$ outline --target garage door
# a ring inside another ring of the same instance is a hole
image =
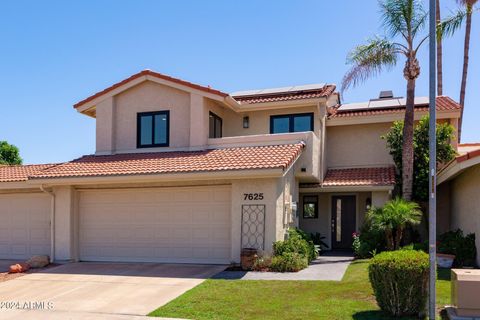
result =
[[[121,261],[192,263],[230,263],[230,187],[226,186],[206,187],[158,188],[142,189],[81,191],[79,201],[79,243],[80,259],[84,261]]]
[[[17,259],[22,260],[30,258],[33,255],[50,255],[50,196],[40,193],[24,193],[22,194],[0,194],[0,259]]]

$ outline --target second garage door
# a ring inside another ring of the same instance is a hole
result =
[[[224,264],[230,262],[230,234],[231,230],[230,215],[230,186],[206,186],[204,187],[155,188],[80,191],[79,204],[79,243],[80,259],[86,261],[103,261],[197,263],[213,263]]]

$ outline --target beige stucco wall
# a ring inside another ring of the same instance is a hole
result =
[[[287,228],[295,225],[294,212],[288,210],[292,201],[297,201],[297,191],[298,185],[293,170],[289,170],[283,178],[267,178],[251,179],[199,181],[156,183],[147,184],[143,183],[100,185],[68,186],[54,187],[56,212],[55,221],[55,261],[65,261],[78,260],[79,232],[79,221],[78,196],[79,190],[98,188],[117,188],[179,186],[196,186],[222,184],[231,185],[231,252],[232,262],[240,262],[241,242],[241,225],[242,205],[249,204],[260,204],[265,205],[265,252],[271,253],[273,242],[284,239]],[[262,200],[244,200],[244,193],[263,193],[264,197]]]
[[[76,206],[75,199],[75,190],[70,186],[55,187],[53,191],[55,194],[55,234],[54,238],[55,246],[55,261],[70,261],[76,259],[75,254],[74,238],[75,236],[74,222]]]
[[[385,141],[381,139],[381,136],[387,133],[391,127],[391,123],[377,123],[379,124],[336,126],[331,126],[327,127],[327,137],[326,146],[327,164],[328,168],[341,167],[367,166],[371,167],[378,166],[393,165],[393,161],[387,149]]]
[[[451,191],[452,193],[451,185],[451,181],[446,181],[448,182],[443,183],[437,187],[437,234],[441,234],[450,230],[451,224]]]
[[[117,151],[136,149],[137,127],[137,113],[142,112],[170,110],[170,147],[184,147],[189,145],[190,133],[190,94],[186,92],[149,81],[143,83],[117,95],[115,101],[115,115],[114,119],[115,133],[115,146]]]
[[[451,184],[451,228],[454,229],[460,228],[465,233],[476,233],[476,243],[477,249],[480,249],[480,169],[480,165],[475,165],[464,172],[453,180]],[[477,263],[480,264],[480,255],[477,255]]]

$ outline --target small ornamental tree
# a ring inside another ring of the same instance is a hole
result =
[[[22,164],[22,159],[19,154],[19,150],[16,146],[12,145],[5,141],[0,141],[0,165],[15,165]]]
[[[425,116],[419,121],[414,130],[414,168],[413,191],[413,200],[418,201],[426,201],[428,198],[429,172],[429,117]],[[439,123],[436,131],[437,139],[437,165],[445,163],[453,159],[456,153],[450,142],[455,138],[454,133],[455,129],[452,125],[445,123]],[[398,121],[393,124],[391,130],[381,139],[385,139],[398,171],[397,182],[400,191],[401,189],[402,161],[403,121]]]
[[[372,227],[385,233],[385,237],[387,250],[399,250],[405,229],[409,225],[417,225],[421,223],[422,217],[422,213],[418,205],[414,202],[410,202],[400,198],[396,198],[386,203],[383,208],[373,208],[368,211],[367,216],[367,221],[371,223]]]

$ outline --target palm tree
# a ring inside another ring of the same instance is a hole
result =
[[[416,80],[420,74],[420,66],[417,57],[417,52],[429,37],[425,35],[417,41],[425,24],[427,15],[420,0],[383,0],[380,4],[382,15],[383,25],[388,32],[388,37],[372,37],[366,44],[357,46],[348,56],[347,62],[353,66],[345,75],[342,81],[342,92],[351,86],[355,86],[371,77],[376,75],[385,69],[389,69],[397,64],[398,58],[402,56],[406,59],[403,74],[407,82],[406,105],[403,134],[402,169],[402,192],[405,199],[410,200],[412,195],[413,177],[413,163],[414,159],[413,146],[414,107],[415,89]],[[394,40],[400,39],[401,43]]]
[[[403,237],[404,231],[407,225],[417,225],[421,223],[422,217],[422,213],[417,203],[407,201],[401,198],[397,198],[386,203],[383,208],[372,208],[367,214],[367,220],[371,223],[373,227],[385,232],[387,247],[388,250],[396,250],[400,248],[401,241]]]
[[[437,37],[437,95],[441,96],[442,94],[443,96],[443,52],[442,39],[441,37]],[[441,22],[441,17],[440,0],[436,0],[436,22],[438,26]]]
[[[472,15],[474,11],[474,7],[478,0],[457,0],[458,3],[464,7],[456,12],[457,13],[441,22],[438,28],[438,38],[448,35],[453,35],[462,25],[466,17],[466,20],[464,46],[464,52],[462,76],[460,91],[460,96],[461,114],[458,127],[458,140],[460,141],[461,137],[462,125],[464,110],[466,90],[469,60],[470,37],[471,31]]]

